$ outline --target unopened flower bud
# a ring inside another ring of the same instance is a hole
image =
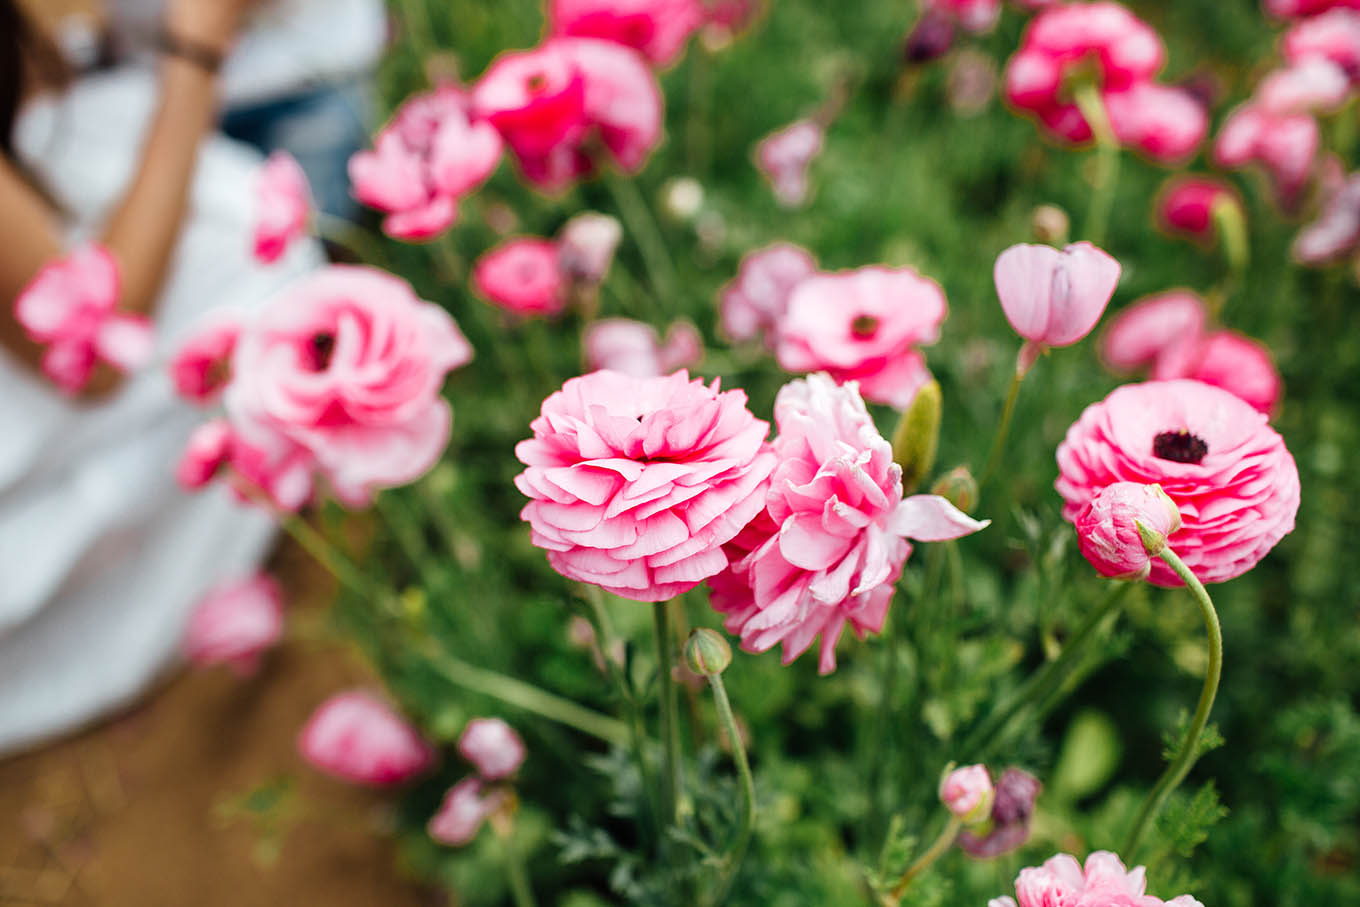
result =
[[[895,461],[902,467],[902,478],[904,493],[910,494],[929,473],[933,467],[937,452],[942,412],[942,395],[938,382],[930,380],[918,390],[909,408],[902,414],[892,439],[892,447]]]
[[[939,789],[939,797],[948,810],[967,825],[976,825],[989,819],[994,801],[995,791],[990,774],[984,765],[979,764],[953,769],[942,779]]]
[[[560,269],[574,283],[594,286],[602,282],[609,269],[622,236],[622,228],[614,217],[594,212],[584,212],[573,217],[564,224],[558,235],[558,261]]]
[[[722,635],[716,631],[706,628],[698,628],[692,632],[685,646],[685,657],[688,667],[695,673],[702,676],[711,676],[723,673],[731,663],[732,657],[731,647]]]
[[[978,501],[978,485],[972,474],[966,466],[958,466],[941,476],[933,485],[930,493],[945,498],[958,509],[966,513],[971,511]]]
[[[1100,490],[1077,518],[1076,525],[1081,553],[1104,576],[1123,579],[1143,579],[1151,571],[1151,560],[1165,549],[1167,536],[1181,528],[1181,517],[1177,506],[1159,485],[1119,482]]]
[[[908,36],[903,48],[903,59],[909,64],[922,64],[935,60],[949,51],[954,39],[954,25],[947,16],[928,10]]]
[[[1068,215],[1062,208],[1049,204],[1036,206],[1031,215],[1031,229],[1036,241],[1057,245],[1066,244],[1070,229],[1070,221]]]
[[[1012,851],[1023,845],[1029,839],[1031,819],[1042,785],[1034,776],[1018,768],[1012,767],[1007,769],[995,783],[995,796],[989,819],[975,830],[966,829],[959,835],[958,845],[965,853],[977,858],[993,858]]]
[[[702,185],[693,177],[679,177],[666,181],[661,190],[661,207],[667,216],[676,222],[687,222],[692,220],[701,212],[704,201],[704,191]]]

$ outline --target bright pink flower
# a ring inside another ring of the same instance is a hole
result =
[[[935,343],[948,307],[940,286],[909,268],[892,269],[873,265],[851,271],[814,275],[798,282],[790,298],[788,310],[774,339],[776,356],[782,369],[793,372],[825,371],[838,381],[856,380],[865,399],[905,409],[930,376],[922,356],[914,347]]]
[[[1146,894],[1145,870],[1141,866],[1129,871],[1115,854],[1098,850],[1088,856],[1084,867],[1073,857],[1063,854],[1052,857],[1041,866],[1022,869],[1015,883],[1019,907],[1148,907],[1204,907],[1197,900],[1185,894],[1168,902]],[[1016,901],[1007,896],[989,902],[1004,907],[1015,907]]]
[[[247,674],[255,669],[261,654],[279,640],[283,631],[282,589],[273,578],[265,574],[258,574],[247,579],[224,583],[212,589],[196,608],[190,617],[182,644],[185,658],[203,665],[227,664],[241,674]]]
[[[304,760],[317,769],[355,783],[377,786],[398,784],[426,770],[433,763],[433,751],[416,730],[384,700],[368,692],[356,690],[334,695],[317,708],[301,731],[298,742],[299,751]]]
[[[1224,168],[1239,168],[1255,162],[1262,164],[1272,176],[1278,198],[1284,207],[1294,207],[1311,174],[1320,139],[1318,124],[1312,116],[1301,114],[1274,116],[1253,101],[1238,107],[1223,124],[1215,140],[1214,151],[1215,163]]]
[[[1271,15],[1281,18],[1287,18],[1311,16],[1338,8],[1360,9],[1360,0],[1264,0],[1264,6]]]
[[[477,718],[468,722],[458,741],[458,749],[461,755],[470,762],[484,779],[497,781],[515,774],[525,757],[525,746],[518,734],[504,721],[498,718]]]
[[[1353,255],[1360,247],[1360,173],[1353,174],[1329,197],[1324,199],[1323,211],[1318,219],[1307,225],[1297,235],[1292,248],[1294,258],[1301,263],[1312,266],[1329,264]]]
[[[550,564],[565,576],[637,601],[664,601],[690,589],[728,565],[722,549],[760,510],[775,456],[764,441],[769,425],[750,414],[742,391],[720,392],[717,380],[710,387],[680,371],[666,377],[636,378],[616,372],[601,371],[571,379],[544,401],[541,416],[532,422],[534,437],[517,445],[516,455],[527,467],[516,479],[516,486],[531,499],[520,514],[531,526],[533,543],[547,550]]]
[[[799,282],[816,272],[816,262],[811,254],[799,246],[780,242],[747,254],[742,260],[736,277],[721,290],[720,313],[723,330],[733,340],[748,341],[763,335],[767,344],[772,346],[780,324],[784,318],[792,292]]]
[[[687,322],[677,322],[671,325],[663,342],[651,325],[629,319],[613,318],[594,322],[586,330],[583,343],[588,371],[608,369],[637,377],[656,377],[696,364],[703,356],[702,340],[695,327]]]
[[[769,182],[777,201],[785,207],[799,207],[806,201],[809,194],[808,170],[812,162],[822,151],[825,135],[823,126],[812,119],[801,119],[763,138],[757,145],[755,156],[757,167]]]
[[[1316,112],[1333,112],[1344,104],[1350,93],[1350,79],[1339,66],[1327,59],[1313,57],[1301,61],[1287,68],[1275,70],[1266,76],[1257,87],[1255,95],[1256,101],[1265,112],[1273,117]]]
[[[617,219],[610,216],[593,212],[587,212],[573,216],[565,223],[557,235],[558,268],[564,276],[575,284],[593,287],[601,283],[607,274],[622,236],[622,229]]]
[[[367,501],[375,489],[405,484],[420,476],[437,461],[449,438],[452,411],[439,394],[447,372],[471,361],[472,349],[446,311],[417,298],[408,283],[381,271],[366,267],[330,266],[304,278],[268,303],[238,340],[233,359],[233,378],[223,398],[235,431],[245,443],[283,457],[293,447],[308,452],[342,501],[356,506]]]
[[[1202,337],[1207,319],[1207,309],[1198,295],[1186,290],[1174,290],[1137,301],[1119,312],[1102,337],[1102,359],[1114,371],[1129,372],[1151,365],[1171,350],[1186,344],[1197,344]]]
[[[985,765],[978,764],[954,769],[942,780],[938,796],[952,815],[971,824],[984,820],[989,816],[994,800],[995,791],[991,777]]]
[[[508,312],[522,316],[558,314],[567,304],[566,282],[559,264],[559,246],[555,241],[525,237],[508,240],[481,256],[474,265],[472,276],[473,287],[478,293]]]
[[[1055,486],[1064,500],[1063,517],[1074,522],[1100,489],[1121,481],[1159,484],[1178,506],[1184,526],[1168,538],[1170,545],[1203,583],[1229,581],[1257,564],[1293,527],[1300,499],[1299,472],[1281,437],[1267,423],[1266,416],[1229,392],[1195,380],[1172,380],[1122,386],[1101,402],[1091,405],[1069,429],[1057,453],[1060,475]],[[1150,581],[1161,586],[1181,585],[1174,573],[1160,561],[1152,566]]]
[[[1297,64],[1306,60],[1319,58],[1328,60],[1341,68],[1352,81],[1360,80],[1360,2],[1355,9],[1335,8],[1328,12],[1293,25],[1285,35],[1283,42],[1283,52],[1287,61]]]
[[[233,310],[218,310],[203,320],[180,346],[169,364],[170,377],[179,395],[185,399],[198,404],[208,404],[215,400],[231,379],[231,359],[244,322],[242,314]]]
[[[294,513],[312,497],[313,475],[317,467],[312,454],[280,435],[261,437],[261,445],[252,444],[239,436],[227,419],[219,419],[202,424],[192,433],[177,468],[177,480],[185,490],[198,490],[220,477],[225,479],[241,501],[250,503],[263,494],[276,508]]]
[[[1001,8],[1001,0],[926,0],[924,7],[946,15],[966,30],[975,33],[989,32],[995,25],[999,17]]]
[[[258,174],[256,186],[256,217],[254,237],[254,257],[262,263],[274,263],[283,255],[292,241],[306,234],[310,216],[311,193],[307,177],[295,159],[285,151],[276,151],[266,161]]]
[[[1018,244],[1002,252],[994,264],[994,284],[1004,312],[1013,329],[1031,343],[1060,347],[1074,344],[1086,336],[1100,319],[1116,288],[1121,272],[1119,262],[1089,242],[1079,242],[1060,250],[1044,245]]]
[[[772,445],[778,460],[765,500],[765,511],[726,547],[730,567],[710,580],[711,602],[747,652],[762,652],[782,643],[784,664],[791,663],[821,635],[820,673],[835,670],[835,646],[847,622],[860,637],[881,629],[896,582],[913,547],[908,540],[937,541],[962,537],[985,527],[935,495],[917,495],[904,499],[900,466],[893,461],[891,445],[878,433],[854,384],[838,385],[826,375],[814,374],[785,385],[775,401],[775,418],[780,433]]]
[[[1153,379],[1191,378],[1229,391],[1259,411],[1268,415],[1273,411],[1282,393],[1282,382],[1268,349],[1258,342],[1244,335],[1229,331],[1217,331],[1189,342],[1171,346],[1157,358],[1152,373]]]
[[[1181,528],[1182,521],[1175,504],[1158,485],[1118,482],[1099,490],[1074,521],[1081,553],[1103,576],[1121,579],[1143,579],[1150,573],[1152,562],[1139,530],[1140,526],[1165,538]]]
[[[66,257],[43,267],[15,300],[15,317],[33,342],[48,345],[41,364],[44,372],[64,393],[74,394],[86,385],[97,361],[102,360],[125,372],[141,367],[150,358],[154,343],[151,321],[143,317],[119,313],[116,308],[121,295],[121,282],[117,262],[106,249],[92,244],[79,247]]]
[[[481,779],[470,777],[462,780],[448,790],[438,811],[428,822],[427,831],[431,838],[440,843],[452,846],[464,846],[472,841],[486,819],[502,810],[507,802],[508,794],[498,787],[487,792]]]
[[[1029,839],[1031,821],[1042,785],[1036,777],[1018,767],[1008,767],[995,784],[995,795],[990,816],[990,824],[974,830],[966,828],[959,834],[958,843],[961,850],[974,858],[989,859],[1017,850]]]
[[[1236,193],[1226,182],[1216,178],[1188,175],[1174,176],[1163,187],[1157,206],[1158,222],[1164,229],[1207,242],[1215,232],[1215,208],[1220,205],[1242,205]]]
[[[549,29],[551,34],[602,39],[633,48],[655,65],[669,65],[681,54],[690,36],[705,20],[706,12],[701,0],[552,0],[549,4]]]
[[[1114,134],[1122,145],[1140,150],[1156,161],[1169,164],[1183,161],[1193,155],[1206,136],[1209,127],[1207,111],[1190,93],[1180,88],[1145,80],[1121,90],[1106,92],[1103,99]]]

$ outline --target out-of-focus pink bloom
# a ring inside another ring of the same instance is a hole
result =
[[[1181,234],[1203,241],[1209,241],[1215,233],[1215,211],[1217,206],[1230,204],[1242,207],[1236,191],[1225,182],[1213,177],[1184,175],[1172,177],[1163,187],[1157,205],[1158,224],[1170,232]]]
[[[1203,583],[1217,583],[1239,576],[1260,561],[1293,527],[1301,496],[1297,468],[1280,435],[1268,426],[1266,416],[1230,392],[1198,381],[1182,379],[1123,386],[1087,409],[1068,432],[1057,453],[1060,474],[1055,487],[1064,500],[1063,517],[1074,522],[1100,490],[1119,481],[1159,484],[1176,504],[1184,523],[1168,540],[1171,547]],[[1160,586],[1182,585],[1175,573],[1160,561],[1153,565],[1149,580]]]
[[[440,843],[452,846],[464,846],[472,841],[486,819],[502,810],[508,802],[508,793],[499,788],[487,789],[480,778],[470,777],[462,780],[447,791],[439,809],[427,824],[427,831],[431,838]]]
[[[757,167],[770,183],[777,201],[785,207],[799,207],[807,200],[809,193],[808,171],[812,162],[822,151],[825,135],[823,126],[812,119],[802,119],[780,129],[761,140],[756,146],[755,157]]]
[[[461,755],[470,762],[485,780],[499,780],[514,775],[525,758],[525,746],[519,735],[504,721],[498,718],[477,718],[468,722],[458,741],[458,749]]]
[[[1004,313],[1014,330],[1031,343],[1060,347],[1074,344],[1086,336],[1100,319],[1118,283],[1121,271],[1119,263],[1104,251],[1086,241],[1059,250],[1046,245],[1018,244],[1004,251],[994,264],[994,282]]]
[[[102,360],[125,372],[141,367],[151,356],[154,340],[151,322],[143,317],[120,313],[115,309],[121,295],[121,283],[117,262],[107,250],[94,244],[80,246],[64,259],[45,265],[15,300],[15,317],[33,342],[48,345],[41,363],[44,374],[66,394],[74,394],[86,385],[97,361]]]
[[[1207,135],[1209,125],[1207,111],[1190,93],[1180,88],[1145,80],[1121,90],[1106,92],[1103,99],[1113,132],[1122,145],[1140,150],[1155,160],[1165,163],[1175,163],[1191,157]]]
[[[426,770],[433,761],[433,751],[416,730],[384,700],[366,691],[356,690],[333,695],[317,708],[301,731],[298,743],[299,751],[304,760],[317,769],[355,783],[377,786],[398,784]]]
[[[1075,858],[1065,854],[1054,856],[1040,866],[1022,869],[1015,882],[1018,907],[1059,907],[1065,905],[1100,907],[1204,907],[1190,895],[1182,895],[1168,902],[1146,894],[1145,870],[1141,866],[1129,871],[1114,853],[1099,851],[1088,855],[1084,868]],[[989,903],[1003,907],[1016,907],[1016,900],[1003,896]]]
[[[196,608],[189,619],[182,645],[185,658],[203,665],[227,664],[239,673],[247,674],[256,668],[260,655],[280,639],[283,629],[282,589],[273,578],[265,574],[258,574],[249,578],[225,583],[213,588]]]
[[[1290,18],[1311,16],[1338,8],[1360,9],[1360,0],[1264,0],[1264,6],[1271,15],[1281,18]]]
[[[946,85],[946,95],[952,110],[958,115],[967,117],[979,114],[988,107],[996,90],[997,82],[997,67],[992,57],[975,49],[965,47],[956,54],[949,67]]]
[[[994,800],[995,791],[991,777],[985,765],[978,764],[954,769],[942,780],[939,790],[939,797],[951,814],[970,825],[979,822],[989,817]]]
[[[736,277],[721,290],[720,313],[723,330],[733,340],[748,341],[762,335],[768,345],[772,345],[788,306],[789,299],[798,283],[816,272],[816,262],[812,255],[800,246],[780,242],[749,253],[742,260]]]
[[[749,413],[743,391],[719,392],[719,381],[707,386],[681,370],[667,377],[638,378],[611,371],[600,371],[570,380],[544,401],[541,414],[531,425],[535,437],[518,444],[515,455],[528,467],[516,479],[516,486],[531,499],[520,514],[531,526],[533,543],[547,550],[549,562],[561,574],[637,601],[664,601],[692,588],[728,565],[722,547],[760,512],[775,457],[764,440],[770,426]]]
[[[1151,557],[1144,543],[1139,527],[1164,539],[1181,527],[1181,517],[1176,505],[1157,484],[1118,482],[1099,490],[1074,521],[1081,553],[1103,576],[1120,579],[1143,579],[1151,572]]]
[[[1335,193],[1325,200],[1323,212],[1318,219],[1304,227],[1296,237],[1292,249],[1295,259],[1301,263],[1312,266],[1329,264],[1352,255],[1360,248],[1360,172],[1350,176]]]
[[[405,281],[368,267],[331,266],[309,275],[269,302],[238,340],[232,363],[233,376],[223,398],[235,432],[245,444],[280,455],[295,447],[309,454],[341,500],[354,506],[366,503],[376,489],[406,484],[434,465],[449,439],[452,410],[439,394],[447,372],[470,361],[473,350],[445,310],[419,299]]]
[[[891,446],[877,431],[854,384],[838,385],[827,375],[814,374],[787,384],[776,397],[775,418],[780,432],[773,445],[778,464],[771,479],[763,513],[726,547],[730,567],[710,580],[711,604],[725,616],[725,628],[740,636],[743,650],[760,653],[783,643],[783,663],[791,663],[821,635],[819,671],[825,674],[835,669],[835,646],[847,622],[860,637],[881,629],[896,582],[913,547],[908,540],[935,541],[958,538],[986,527],[933,494],[903,498],[901,467],[893,461]]]
[[[1191,378],[1226,390],[1248,403],[1258,411],[1268,415],[1275,409],[1283,390],[1281,379],[1268,349],[1257,341],[1233,331],[1218,331],[1190,342],[1171,346],[1157,358],[1152,373],[1153,379]]]
[[[508,240],[480,257],[473,267],[472,282],[477,292],[508,312],[523,316],[557,314],[567,303],[566,285],[559,263],[559,245],[551,240],[524,237]]]
[[[586,330],[583,344],[588,371],[608,369],[637,377],[652,377],[668,374],[678,369],[696,364],[703,355],[702,340],[696,328],[687,322],[676,322],[668,329],[664,342],[650,325],[629,319],[615,318],[594,322]]]
[[[954,21],[947,13],[927,7],[905,40],[903,51],[903,57],[906,62],[912,64],[924,64],[938,59],[950,50],[954,42],[956,26]]]
[[[1001,0],[925,0],[924,7],[947,16],[966,30],[975,33],[989,32],[995,25],[999,17],[1001,8]]]
[[[277,435],[264,439],[264,446],[253,445],[240,437],[225,418],[203,423],[192,433],[177,468],[177,480],[185,490],[198,490],[220,476],[225,478],[240,500],[250,502],[263,495],[274,507],[294,513],[312,497],[313,474],[316,469],[315,460],[306,450]]]
[[[170,377],[179,395],[185,399],[198,404],[206,404],[215,400],[231,379],[231,358],[242,329],[243,317],[238,311],[220,310],[213,313],[196,327],[193,333],[182,343],[169,364]]]
[[[1360,2],[1355,9],[1335,8],[1328,12],[1293,25],[1283,39],[1283,54],[1290,63],[1298,64],[1310,59],[1325,59],[1337,65],[1353,81],[1360,80]]]
[[[559,147],[578,139],[588,126],[585,110],[585,77],[557,42],[548,42],[538,48],[501,54],[486,71],[473,89],[472,101],[475,114],[486,118],[497,129],[514,152],[521,157],[535,158],[545,156]]]
[[[1042,785],[1036,777],[1016,767],[1008,767],[995,783],[995,794],[990,817],[990,828],[976,830],[964,829],[958,837],[959,848],[974,858],[990,859],[1016,850],[1029,839],[1031,820]]]
[[[1151,365],[1168,352],[1185,344],[1197,344],[1202,337],[1207,319],[1207,310],[1201,298],[1191,291],[1175,290],[1140,300],[1120,311],[1105,331],[1101,345],[1102,357],[1111,370],[1129,372]]]
[[[1344,104],[1350,93],[1350,79],[1341,68],[1329,60],[1313,56],[1286,68],[1275,70],[1265,77],[1257,87],[1255,95],[1256,101],[1266,113],[1272,116],[1334,111]]]
[[[176,471],[178,483],[187,490],[196,490],[209,484],[229,462],[233,435],[230,424],[224,418],[205,423],[194,430],[187,443]]]
[[[1254,101],[1238,107],[1229,117],[1216,136],[1214,148],[1215,163],[1226,168],[1239,168],[1258,161],[1271,174],[1279,201],[1288,209],[1295,205],[1311,174],[1319,143],[1319,128],[1313,116],[1302,114],[1279,116],[1270,114]]]
[[[593,287],[601,283],[608,272],[622,237],[622,229],[616,218],[594,212],[586,212],[574,216],[563,225],[557,236],[558,268],[564,276],[575,284]]]
[[[551,34],[602,39],[623,45],[638,51],[655,65],[667,65],[675,61],[683,50],[691,34],[705,21],[706,11],[700,0],[551,0],[549,7],[549,27]]]
[[[851,271],[814,275],[799,282],[791,294],[787,313],[778,328],[775,351],[781,368],[793,372],[825,371],[838,381],[856,380],[864,398],[905,410],[930,376],[917,346],[934,344],[947,313],[947,302],[939,285],[909,268],[893,269],[873,265]]]
[[[274,263],[283,255],[292,241],[306,234],[311,210],[311,191],[305,174],[295,159],[285,151],[275,151],[266,161],[259,171],[256,186],[256,218],[254,236],[254,258],[263,263]]]

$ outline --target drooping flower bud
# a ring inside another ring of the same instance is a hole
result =
[[[995,791],[990,774],[984,765],[978,764],[953,769],[942,779],[939,789],[939,797],[950,813],[968,825],[974,825],[989,819],[994,801]]]
[[[707,677],[723,673],[731,663],[732,657],[731,647],[721,634],[709,628],[698,628],[692,632],[685,646],[685,657],[688,667],[696,674]]]
[[[1103,576],[1122,579],[1143,579],[1151,571],[1151,559],[1165,549],[1166,537],[1182,527],[1178,507],[1159,485],[1118,482],[1099,491],[1076,521],[1080,551]]]
[[[1070,230],[1070,219],[1065,210],[1055,205],[1045,204],[1036,207],[1031,214],[1031,230],[1036,240],[1048,244],[1066,244]]]
[[[933,467],[937,452],[942,412],[941,388],[933,378],[919,389],[911,404],[901,417],[892,439],[893,458],[902,468],[902,478],[904,493],[911,493],[930,472]]]
[[[979,492],[977,481],[966,466],[958,466],[941,476],[932,487],[930,493],[944,498],[961,511],[967,513],[977,504]]]

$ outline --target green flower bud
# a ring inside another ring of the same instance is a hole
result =
[[[977,504],[979,491],[977,482],[966,466],[958,466],[940,477],[931,488],[931,493],[944,498],[961,511],[967,513]]]
[[[933,379],[920,388],[910,406],[902,415],[892,439],[892,447],[895,461],[902,467],[904,493],[910,494],[932,470],[937,452],[942,411],[942,398],[939,384]]]
[[[723,673],[732,661],[732,650],[725,638],[719,632],[706,628],[698,628],[692,632],[686,644],[684,653],[687,665],[694,673],[703,676],[711,676]]]

